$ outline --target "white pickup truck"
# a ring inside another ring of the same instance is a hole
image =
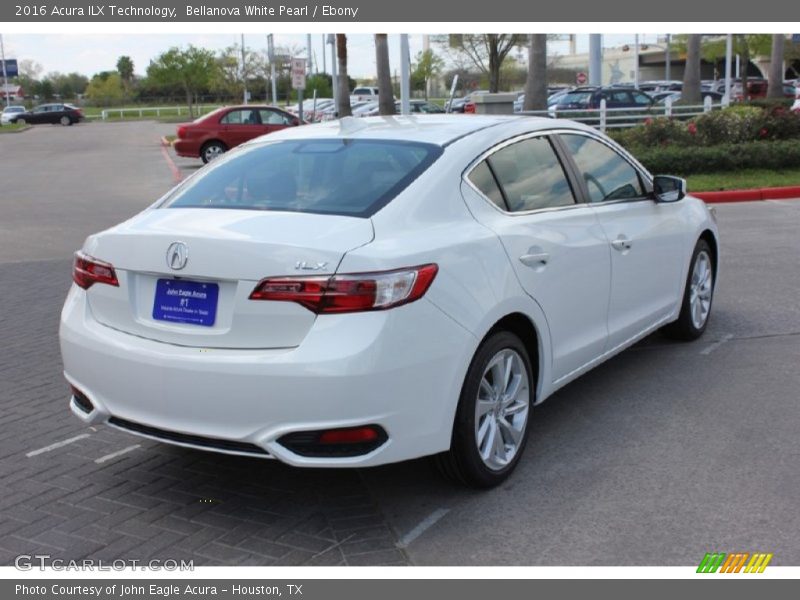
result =
[[[379,92],[378,87],[373,87],[364,86],[360,87],[356,87],[351,94],[351,102],[375,100],[376,101],[378,100]]]

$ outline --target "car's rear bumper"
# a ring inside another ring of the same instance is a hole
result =
[[[469,359],[478,341],[425,299],[390,311],[320,316],[301,345],[293,349],[241,350],[185,347],[144,339],[106,327],[94,320],[82,290],[74,285],[63,308],[60,335],[65,378],[88,398],[94,408],[88,413],[71,400],[72,411],[86,423],[128,423],[157,430],[141,430],[137,433],[180,445],[254,456],[254,452],[193,442],[190,436],[254,446],[291,465],[321,467],[378,465],[436,453],[449,448],[454,412]],[[377,424],[387,432],[389,439],[378,448],[360,456],[338,458],[301,456],[285,448],[278,440],[291,432],[359,426]]]
[[[200,147],[198,143],[194,141],[178,138],[172,144],[172,146],[177,155],[184,157],[195,158],[199,157]]]

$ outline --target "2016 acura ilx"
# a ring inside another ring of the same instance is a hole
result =
[[[163,442],[232,454],[274,458],[296,466],[333,467],[371,466],[433,454],[444,472],[474,486],[495,486],[512,472],[525,447],[532,407],[578,376],[657,329],[687,340],[701,336],[708,322],[719,259],[717,227],[704,203],[687,195],[682,179],[650,175],[634,158],[599,132],[573,122],[519,117],[365,118],[290,129],[247,143],[204,168],[130,220],[89,238],[74,259],[73,284],[63,309],[60,334],[65,376],[72,388],[71,411],[87,423],[102,423]]]

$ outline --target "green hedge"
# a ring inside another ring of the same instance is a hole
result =
[[[722,144],[714,146],[695,146],[681,147],[672,145],[668,146],[633,149],[632,153],[652,174],[663,174],[686,175],[713,172],[733,171],[756,168],[765,169],[783,169],[800,167],[800,140],[789,141],[765,141],[734,144]]]

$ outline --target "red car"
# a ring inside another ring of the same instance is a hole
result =
[[[251,139],[288,127],[300,125],[300,120],[290,113],[275,107],[263,105],[243,105],[223,107],[199,118],[191,123],[182,124],[177,127],[177,138],[172,145],[179,156],[201,158],[206,164],[226,151]]]

